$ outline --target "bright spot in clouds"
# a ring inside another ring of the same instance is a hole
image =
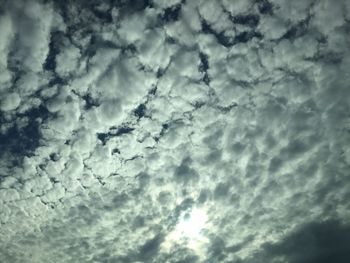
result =
[[[178,244],[185,244],[189,248],[195,250],[199,253],[201,246],[207,242],[207,238],[203,232],[208,226],[208,218],[206,213],[204,209],[197,208],[193,208],[193,209],[187,212],[181,213],[178,223],[173,231],[168,235],[164,244],[164,249],[170,249],[173,245]]]
[[[183,237],[189,239],[196,239],[200,238],[201,234],[201,229],[202,231],[204,227],[207,220],[207,216],[206,214],[203,210],[196,208],[194,208],[189,214],[187,213],[183,214],[179,221],[178,225],[176,226],[175,231],[180,237],[180,238]]]

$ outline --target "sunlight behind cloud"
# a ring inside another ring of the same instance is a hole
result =
[[[191,240],[192,239],[199,239],[201,236],[201,231],[204,227],[207,220],[207,216],[205,212],[203,210],[196,208],[194,208],[189,214],[185,214],[181,217],[179,222],[175,230],[176,234],[180,236],[180,238],[183,237]]]
[[[208,241],[207,237],[205,236],[204,232],[208,227],[208,218],[206,213],[204,209],[197,208],[193,208],[191,211],[185,212],[180,216],[178,223],[173,231],[167,236],[166,240],[163,245],[166,250],[169,250],[173,245],[178,244],[183,244],[190,249],[194,250],[199,253],[204,244]]]

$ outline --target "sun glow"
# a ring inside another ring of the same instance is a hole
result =
[[[165,248],[170,249],[171,246],[175,244],[182,244],[194,250],[199,250],[202,245],[206,243],[207,239],[203,232],[206,228],[208,219],[205,211],[201,209],[197,208],[193,208],[191,211],[181,214],[178,222],[176,226],[172,232],[167,236],[165,244]]]
[[[178,225],[176,226],[175,231],[180,237],[183,237],[191,240],[192,239],[196,239],[200,238],[202,234],[201,232],[203,229],[207,220],[207,217],[205,212],[204,211],[197,208],[195,208],[188,214],[183,214],[179,221]]]

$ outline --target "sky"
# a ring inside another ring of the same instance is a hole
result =
[[[348,263],[350,259],[350,1],[343,0],[74,0],[0,0],[0,263],[267,263]]]

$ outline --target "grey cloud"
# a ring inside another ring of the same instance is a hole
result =
[[[336,263],[347,262],[350,255],[348,250],[349,234],[349,226],[336,220],[329,220],[322,222],[312,222],[301,226],[296,230],[278,243],[265,244],[263,247],[263,252],[255,254],[253,259],[246,262],[262,262],[280,260],[293,263],[296,262],[312,262],[334,262]]]

